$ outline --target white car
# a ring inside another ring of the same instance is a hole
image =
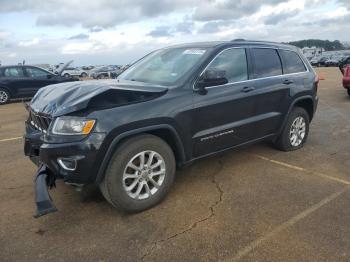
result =
[[[73,76],[86,77],[88,76],[88,73],[84,70],[78,68],[68,67],[69,68],[65,68],[61,74],[62,76],[67,77]]]

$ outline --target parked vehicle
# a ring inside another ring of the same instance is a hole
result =
[[[317,57],[313,58],[310,62],[312,66],[321,67],[321,66],[325,66],[326,61],[330,58],[328,58],[323,56],[321,57]]]
[[[29,117],[26,123],[25,154],[40,165],[36,178],[36,191],[37,217],[57,210],[49,197],[47,187],[53,186],[56,179],[62,179],[67,183],[79,187],[91,184],[97,184],[107,201],[117,208],[129,212],[138,212],[149,208],[160,202],[167,195],[175,176],[176,166],[182,166],[204,157],[230,149],[265,140],[271,140],[277,148],[287,151],[300,149],[306,142],[309,131],[309,124],[315,113],[318,101],[317,93],[318,78],[309,63],[297,47],[275,43],[244,41],[187,44],[166,48],[151,53],[134,64],[115,80],[87,81],[50,86],[40,90],[28,106]]]
[[[345,67],[350,66],[350,56],[347,56],[343,57],[340,61],[338,67],[339,65],[339,68],[343,75],[344,75],[344,71]]]
[[[119,67],[113,66],[105,66],[101,67],[95,68],[94,69],[90,71],[90,77],[94,78],[95,79],[111,78],[111,76],[117,71],[115,70],[119,70]]]
[[[331,67],[335,66],[334,67],[339,65],[339,62],[340,58],[334,57],[335,58],[331,58],[325,61],[325,66],[327,67]]]
[[[41,87],[49,85],[58,83],[74,81],[74,79],[70,78],[65,78],[54,74],[41,68],[32,66],[22,65],[16,65],[12,66],[0,66],[0,105],[7,103],[10,99],[21,98],[28,98],[34,96],[35,94]]]
[[[343,82],[343,86],[347,91],[347,92],[350,97],[350,66],[348,66],[344,68]]]
[[[79,68],[73,67],[67,67],[61,74],[62,76],[67,77],[77,76],[80,77],[87,77],[88,75],[87,71]]]

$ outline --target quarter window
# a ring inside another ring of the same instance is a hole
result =
[[[22,68],[18,67],[8,67],[10,68],[5,68],[3,72],[3,75],[6,77],[24,77],[23,71]]]
[[[257,78],[267,77],[274,76],[282,75],[282,68],[280,59],[278,54],[276,50],[275,49],[257,48],[252,48],[251,51],[252,56],[254,65],[254,77]]]
[[[279,50],[282,61],[283,66],[283,70],[284,74],[297,73],[301,72],[305,72],[306,70],[305,66],[303,62],[298,54],[292,51],[283,50]]]
[[[207,69],[214,69],[226,71],[225,75],[229,83],[243,81],[248,79],[247,64],[246,54],[245,49],[239,48],[235,48],[231,49],[228,49],[219,54],[209,65]]]

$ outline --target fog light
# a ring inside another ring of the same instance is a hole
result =
[[[77,164],[77,163],[76,159],[68,158],[58,158],[57,160],[60,166],[64,169],[69,171],[73,171],[76,170]]]

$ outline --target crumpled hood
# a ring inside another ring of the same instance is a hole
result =
[[[52,85],[41,88],[33,98],[30,104],[31,109],[37,112],[51,115],[52,117],[56,117],[83,109],[87,107],[91,99],[108,91],[113,90],[122,90],[146,93],[164,93],[167,91],[167,87],[162,86],[130,81],[110,80],[93,80],[91,81],[86,81],[70,82]]]

